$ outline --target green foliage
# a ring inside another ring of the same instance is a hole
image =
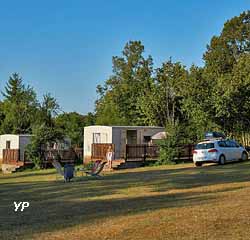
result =
[[[190,126],[193,130],[198,139],[202,132],[209,130],[218,130],[226,132],[229,135],[236,135],[242,132],[249,132],[249,113],[250,109],[249,100],[249,69],[250,63],[249,59],[250,49],[250,12],[248,11],[233,18],[225,23],[222,31],[219,36],[214,36],[211,41],[204,56],[205,64],[204,68],[191,67],[188,76],[181,108]]]
[[[33,126],[38,125],[44,124],[49,126],[53,126],[54,122],[53,118],[57,113],[59,109],[59,106],[55,98],[54,98],[49,94],[44,95],[42,103],[39,103],[37,99],[36,94],[33,88],[29,86],[25,86],[21,77],[17,73],[13,73],[10,77],[6,85],[5,90],[2,94],[4,98],[0,105],[0,122],[1,120],[0,132],[3,134],[8,134],[12,133],[15,134],[32,133]]]
[[[18,134],[27,133],[31,133],[31,125],[35,120],[36,113],[37,109],[37,102],[36,95],[33,89],[29,86],[26,87],[23,83],[21,77],[15,72],[10,78],[5,88],[5,92],[3,92],[4,100],[1,104],[1,120],[0,133],[9,133]]]
[[[211,106],[210,119],[229,135],[231,135],[237,132],[249,132],[249,113],[250,109],[249,100],[249,73],[250,35],[250,12],[246,11],[238,16],[233,18],[226,22],[220,36],[212,38],[210,46],[204,56],[205,64],[205,74],[206,78],[210,78],[214,83],[211,89]]]
[[[140,97],[139,105],[138,107],[143,114],[141,115],[144,116],[144,124],[151,125],[155,125],[164,126],[166,122],[174,121],[181,117],[180,107],[180,103],[182,98],[182,87],[187,77],[187,72],[184,67],[178,62],[174,63],[170,60],[162,64],[162,67],[157,69],[153,84],[151,84],[151,90],[146,92],[145,94]]]
[[[205,67],[199,67],[192,65],[188,71],[180,62],[173,62],[170,60],[162,64],[160,68],[153,70],[153,61],[151,57],[143,58],[144,47],[139,41],[135,41],[127,43],[121,57],[113,57],[113,75],[105,82],[104,86],[98,86],[97,91],[100,97],[96,104],[97,123],[108,125],[123,125],[127,124],[132,125],[138,124],[145,125],[156,125],[165,126],[165,122],[174,122],[178,119],[181,125],[185,127],[186,140],[191,141],[195,141],[203,137],[205,131],[223,131],[230,135],[239,135],[239,133],[249,133],[250,99],[249,81],[250,71],[250,12],[247,11],[227,21],[224,26],[220,35],[212,37],[211,41],[203,57],[205,63]]]
[[[160,158],[157,162],[158,165],[167,164],[171,164],[175,163],[175,158],[177,158],[179,153],[178,149],[179,143],[180,145],[182,135],[181,133],[181,129],[179,124],[178,121],[176,122],[171,121],[166,123],[166,131],[167,135],[165,139],[161,140],[160,144],[159,142],[160,148]]]
[[[60,107],[57,101],[54,97],[50,96],[52,95],[48,93],[43,96],[43,100],[41,104],[39,106],[38,117],[36,122],[38,123],[36,124],[41,124],[43,123],[48,126],[54,126],[54,117],[57,116],[60,109]]]
[[[97,102],[96,105],[96,124],[99,125],[125,125],[127,124],[127,120],[123,117],[121,115],[119,112],[119,110],[117,104],[115,104],[114,99],[107,94],[107,95],[102,98],[102,100]]]
[[[131,41],[126,44],[121,57],[113,57],[113,75],[105,82],[104,86],[97,86],[97,91],[99,98],[96,104],[97,123],[111,125],[139,125],[143,124],[143,114],[138,108],[138,103],[141,96],[151,89],[152,79],[152,59],[150,56],[146,58],[143,57],[144,47],[140,41]]]
[[[184,124],[186,125],[186,133],[189,137],[189,139],[193,139],[193,141],[200,139],[204,136],[204,132],[218,129],[218,126],[213,122],[212,117],[214,114],[213,110],[214,110],[212,99],[211,91],[212,87],[212,82],[204,76],[204,69],[196,66],[192,65],[188,73],[188,76],[183,86],[183,92],[182,90],[183,97],[181,101],[181,112],[182,110]]]
[[[216,110],[216,116],[222,118],[224,121],[224,129],[230,132],[241,130],[244,131],[248,129],[250,112],[250,67],[250,54],[242,54],[239,58],[237,63],[234,66],[230,75],[219,79],[218,85],[218,89],[221,93],[220,97],[217,97],[217,101]]]
[[[33,130],[33,134],[31,142],[26,148],[26,154],[28,159],[32,161],[35,165],[36,168],[40,168],[43,158],[43,150],[47,147],[45,146],[50,146],[51,144],[61,140],[64,138],[64,134],[60,129],[43,124],[39,126],[36,126]]]
[[[3,123],[5,117],[4,112],[4,106],[3,102],[0,101],[0,134],[1,132],[1,127]]]
[[[62,130],[65,134],[67,136],[71,139],[71,142],[72,146],[78,147],[82,147],[83,145],[83,131],[85,126],[93,125],[95,122],[95,118],[92,113],[88,113],[88,115],[82,115],[76,112],[72,112],[68,113],[64,113],[59,115],[55,118],[55,123],[58,128],[62,129]]]
[[[40,169],[42,164],[42,160],[43,156],[42,157],[40,146],[34,145],[37,143],[33,142],[32,143],[27,145],[25,149],[25,152],[27,159],[33,163],[35,168],[38,169]]]
[[[95,162],[91,162],[93,161],[89,162],[85,164],[84,165],[84,169],[88,170],[86,171],[91,171],[93,169]]]
[[[205,67],[210,75],[211,76],[220,76],[220,74],[231,73],[233,66],[237,62],[240,55],[248,52],[249,54],[250,48],[250,11],[246,11],[238,16],[234,17],[226,22],[220,36],[215,36],[212,38],[209,46],[207,46],[207,50],[204,56],[205,63]]]

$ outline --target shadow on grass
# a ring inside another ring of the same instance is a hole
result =
[[[36,170],[32,171],[32,170],[21,172],[14,173],[10,174],[3,174],[0,176],[0,180],[3,179],[13,179],[17,178],[15,179],[21,178],[19,179],[26,177],[42,176],[46,176],[54,174],[57,171],[53,169],[54,170],[46,171],[47,172],[43,171],[38,171]]]
[[[212,191],[203,191],[171,193],[169,190],[176,189],[186,189],[227,183],[244,182],[250,180],[250,176],[249,163],[241,163],[222,166],[211,166],[200,168],[158,169],[152,169],[134,170],[130,172],[121,172],[107,175],[102,178],[97,180],[88,178],[83,178],[83,180],[65,184],[60,181],[55,182],[49,181],[6,183],[0,185],[0,239],[24,239],[33,235],[31,234],[47,231],[59,230],[64,228],[102,219],[107,217],[129,215],[152,210],[199,205],[213,201],[216,197],[214,193],[237,190],[243,187],[232,187],[228,186],[223,189]],[[131,194],[127,197],[111,196],[135,188],[142,188],[149,187],[148,191],[149,195],[141,196],[135,193]],[[14,201],[30,201],[30,207],[21,212],[14,212]]]

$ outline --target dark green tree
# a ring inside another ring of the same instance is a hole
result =
[[[210,44],[207,46],[207,50],[204,56],[205,64],[205,68],[210,76],[219,76],[226,73],[231,73],[233,66],[238,60],[241,54],[244,53],[250,52],[250,11],[246,11],[241,14],[229,20],[225,23],[221,33],[219,36],[214,36],[211,40]]]
[[[140,41],[131,41],[126,44],[121,57],[113,57],[113,75],[105,82],[104,86],[98,86],[97,91],[99,98],[96,104],[96,118],[97,123],[110,125],[115,124],[122,124],[137,125],[143,124],[142,113],[138,107],[138,101],[146,92],[150,90],[152,83],[152,76],[153,66],[152,59],[150,56],[146,58],[143,56],[144,48]]]
[[[72,145],[76,147],[82,147],[83,145],[83,137],[84,131],[83,131],[85,126],[93,125],[95,123],[93,114],[91,113],[86,114],[88,115],[82,115],[76,112],[72,112],[68,113],[64,113],[57,116],[55,120],[56,126],[61,129],[62,129],[66,136],[68,136],[71,140]]]
[[[6,85],[4,93],[2,92],[4,99],[2,105],[2,116],[4,116],[1,127],[1,133],[12,133],[16,134],[27,133],[31,133],[31,127],[32,123],[36,117],[37,102],[36,95],[35,91],[29,86],[26,87],[23,83],[22,78],[15,72],[9,79]]]
[[[150,91],[144,92],[146,93],[141,96],[138,107],[143,114],[141,115],[144,116],[144,123],[148,125],[157,125],[164,126],[168,122],[174,122],[178,119],[181,119],[181,113],[180,104],[182,97],[183,85],[185,83],[187,76],[187,72],[184,67],[178,62],[174,63],[170,60],[162,64],[160,68],[156,69],[156,75],[155,73],[154,83],[150,87]]]
[[[37,168],[41,167],[43,159],[44,159],[43,152],[44,149],[54,143],[62,140],[66,135],[64,131],[56,125],[55,118],[59,114],[60,107],[56,99],[49,94],[45,94],[42,101],[37,108],[36,120],[33,122],[32,129],[33,136],[32,137],[31,143],[27,146],[26,150],[27,158],[33,162]]]
[[[4,106],[3,102],[0,101],[0,130],[3,123],[5,117],[4,112]]]
[[[60,110],[60,107],[57,101],[54,97],[52,97],[50,93],[48,93],[43,96],[43,100],[39,106],[38,111],[39,112],[36,124],[40,124],[44,123],[47,126],[51,126],[52,128],[55,124],[54,118],[57,116]]]
[[[248,99],[248,83],[249,85],[247,74],[243,75],[240,71],[246,73],[249,64],[248,57],[250,53],[250,12],[247,11],[227,21],[224,26],[220,35],[213,37],[204,56],[205,63],[204,72],[204,77],[213,84],[209,84],[210,99],[211,105],[209,115],[213,122],[218,125],[226,132],[230,135],[242,130],[247,131],[247,117],[245,117],[248,111],[247,107]]]
[[[214,123],[214,119],[213,115],[214,111],[214,107],[212,103],[212,96],[211,91],[214,83],[204,76],[204,70],[203,68],[192,65],[189,70],[187,78],[183,85],[182,92],[181,110],[183,115],[183,119],[182,123],[186,124],[186,133],[189,139],[193,139],[193,141],[200,139],[204,137],[204,132],[214,130],[218,130],[218,126]]]
[[[64,133],[61,129],[54,127],[48,126],[44,123],[40,125],[36,125],[33,129],[33,135],[30,144],[26,146],[26,153],[27,159],[28,159],[33,162],[36,168],[40,168],[42,164],[42,162],[44,158],[43,151],[47,145],[49,145],[58,141],[60,141],[65,137]]]

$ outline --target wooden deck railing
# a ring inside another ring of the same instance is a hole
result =
[[[96,144],[92,144],[92,149],[91,158],[92,160],[99,159],[104,159],[102,160],[106,159],[106,154],[109,147],[111,146],[113,151],[115,152],[115,144],[110,144],[106,143],[104,144],[94,143]]]
[[[3,149],[3,161],[1,162],[5,163],[5,164],[18,162],[20,159],[20,153],[19,149]]]
[[[158,145],[136,144],[127,144],[126,147],[125,161],[138,161],[155,160],[159,159],[160,153],[160,146]],[[115,153],[115,144],[92,144],[92,151],[91,158],[92,160],[99,159],[105,159],[106,157],[107,149],[108,149],[110,145]],[[177,147],[179,151],[179,153],[175,160],[176,161],[182,160],[185,161],[192,161],[192,155],[193,145],[191,144],[184,144],[182,145]]]
[[[192,153],[194,148],[194,144],[184,144],[178,147],[179,153],[175,160],[192,161],[193,157],[193,153]]]
[[[129,161],[138,161],[155,160],[159,158],[160,154],[160,146],[158,145],[137,144],[136,144],[127,144],[126,147],[126,160]],[[186,161],[192,161],[192,155],[193,145],[191,144],[184,144],[180,146],[177,146],[179,153],[177,157],[173,160],[177,161],[181,160]]]
[[[46,168],[48,163],[51,163],[54,159],[58,160],[62,163],[75,163],[77,159],[82,159],[83,153],[83,148],[79,148],[75,149],[71,148],[70,149],[64,150],[56,150],[52,149],[50,150],[43,150],[42,153],[42,163]],[[12,164],[16,165],[20,164],[25,165],[32,164],[32,162],[27,156],[26,152],[24,152],[24,159],[22,162],[20,159],[20,150],[18,149],[3,149],[3,154],[2,163],[7,164]]]
[[[160,147],[157,145],[138,144],[127,144],[126,147],[126,160],[129,161],[135,160],[144,161],[147,159],[157,159],[159,156],[160,151]]]
[[[76,155],[78,158],[79,159],[83,159],[83,148],[74,148],[74,152],[75,150]]]
[[[77,156],[74,150],[75,149],[60,150],[52,149],[50,150],[46,150],[43,152],[44,158],[44,162],[52,162],[54,160],[58,160],[62,162],[74,162],[77,158]]]

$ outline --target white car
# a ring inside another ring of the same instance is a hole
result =
[[[194,150],[193,153],[193,161],[196,167],[197,166],[202,166],[203,163],[208,163],[212,162],[222,164],[224,164],[229,161],[240,160],[247,160],[248,158],[248,154],[245,148],[240,145],[236,141],[232,140],[217,139],[215,140],[209,140],[201,142],[196,145]]]

